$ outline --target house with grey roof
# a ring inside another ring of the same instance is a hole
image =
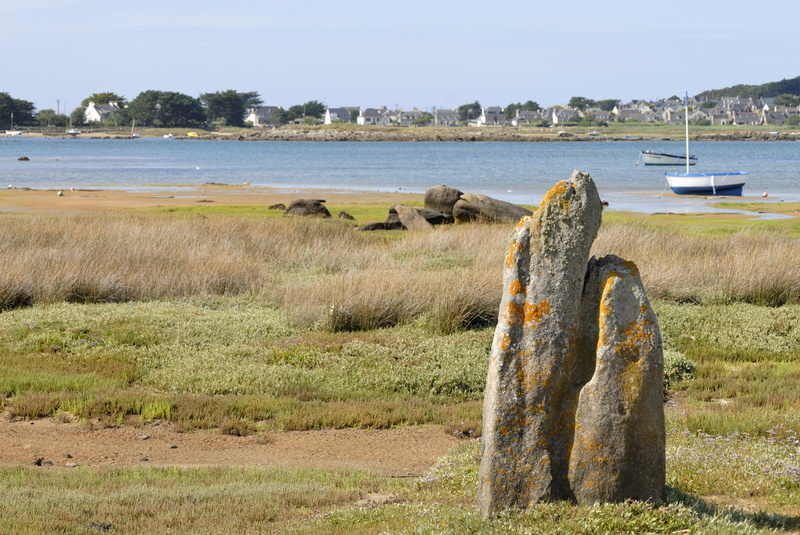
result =
[[[422,116],[423,112],[415,108],[412,110],[408,111],[401,109],[396,111],[394,114],[396,124],[403,126],[410,126],[411,124]]]
[[[730,124],[737,125],[749,125],[754,126],[759,124],[761,120],[758,113],[733,110],[730,115],[731,115],[731,120]]]
[[[367,108],[361,111],[357,119],[357,125],[385,126],[390,124],[390,119],[388,110],[384,107],[379,109],[371,108]]]
[[[278,124],[276,111],[282,110],[282,107],[278,106],[257,106],[247,110],[247,115],[244,121],[250,123],[255,127],[263,127]]]
[[[497,106],[483,107],[481,115],[477,118],[477,126],[500,126],[505,125],[507,121],[504,108]]]
[[[120,109],[117,102],[110,102],[107,104],[96,104],[90,101],[87,106],[84,112],[84,123],[94,123],[104,121],[111,117],[112,114]]]
[[[339,108],[326,108],[324,120],[324,124],[343,123],[351,123],[354,115],[357,117],[360,112],[360,107],[341,107]]]
[[[539,123],[543,120],[547,120],[549,123],[549,117],[546,116],[545,110],[520,110],[518,109],[515,116],[510,121],[513,126],[518,126],[525,124]]]
[[[434,112],[434,126],[458,126],[458,111],[451,109],[435,109]]]

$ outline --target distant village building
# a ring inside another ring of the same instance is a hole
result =
[[[583,117],[580,110],[569,108],[560,108],[554,107],[550,109],[550,122],[554,125],[560,124],[562,125],[568,123],[571,119]]]
[[[361,111],[357,120],[357,125],[385,126],[390,124],[389,114],[387,108],[383,107],[379,109],[369,108]]]
[[[94,123],[107,120],[114,112],[120,109],[117,102],[110,102],[107,104],[96,104],[90,101],[87,106],[84,112],[84,123]]]
[[[245,121],[250,123],[255,127],[264,127],[273,125],[277,123],[275,112],[283,108],[279,106],[259,106],[248,109]]]
[[[504,108],[497,106],[492,107],[487,107],[482,109],[482,113],[477,122],[479,126],[500,126],[505,125],[507,121]]]
[[[327,125],[335,123],[349,123],[353,122],[353,114],[357,117],[360,112],[360,107],[342,107],[340,108],[327,108],[325,112],[324,123]]]
[[[434,112],[434,126],[458,126],[458,111],[451,109],[435,109]]]
[[[398,110],[395,115],[395,120],[398,125],[403,126],[410,126],[411,124],[422,116],[423,112],[415,108],[409,111],[402,110]]]
[[[517,109],[515,117],[511,118],[511,124],[514,126],[519,126],[523,124],[532,124],[541,122],[543,120],[550,121],[545,118],[545,114],[544,110],[521,110]]]

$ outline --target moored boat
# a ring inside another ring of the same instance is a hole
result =
[[[741,196],[746,180],[746,171],[728,172],[698,173],[689,173],[689,161],[685,160],[686,173],[665,173],[666,180],[673,193],[683,195],[722,195]],[[685,137],[686,155],[689,159],[689,138],[688,123],[689,109],[687,92],[685,98]]]
[[[687,157],[684,155],[677,155],[665,153],[658,153],[648,150],[642,150],[640,157],[644,165],[686,165],[687,161]],[[689,155],[689,165],[695,165],[697,162],[697,157],[693,155]]]
[[[684,173],[674,174],[664,173],[669,186],[674,193],[686,195],[722,195],[741,196],[746,180],[746,172],[741,171],[737,172],[703,173]]]

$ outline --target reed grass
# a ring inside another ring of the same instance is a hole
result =
[[[0,252],[6,263],[0,275],[0,309],[59,302],[91,303],[137,301],[204,295],[248,295],[285,308],[300,325],[322,324],[331,330],[359,330],[406,324],[426,316],[432,328],[446,333],[461,328],[491,324],[500,296],[500,277],[509,228],[503,225],[456,225],[425,233],[355,233],[347,222],[280,218],[130,215],[0,216]],[[769,231],[744,222],[734,231],[722,234],[701,231],[690,233],[632,218],[603,225],[594,248],[595,255],[615,254],[637,263],[651,298],[700,303],[746,302],[773,306],[800,301],[800,240],[780,227]]]

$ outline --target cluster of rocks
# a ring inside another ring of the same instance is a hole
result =
[[[662,342],[658,326],[635,264],[612,255],[599,259],[590,258],[590,249],[600,226],[602,205],[591,177],[576,171],[570,181],[561,182],[548,192],[534,216],[523,218],[513,231],[504,265],[503,294],[490,359],[483,409],[482,459],[480,464],[478,504],[485,517],[508,508],[523,508],[541,501],[572,500],[580,504],[662,499],[666,488]]]
[[[425,191],[423,208],[416,208],[401,204],[391,206],[387,219],[383,222],[364,225],[356,230],[430,230],[435,225],[472,222],[495,223],[515,223],[522,217],[533,213],[528,209],[481,194],[467,193],[440,184]]]
[[[385,221],[365,225],[355,229],[360,231],[383,230],[431,230],[435,225],[451,224],[455,222],[516,223],[522,217],[534,213],[525,208],[481,194],[467,193],[440,184],[427,190],[424,197],[424,208],[417,208],[403,204],[397,204],[391,207]],[[285,216],[313,216],[327,218],[333,217],[324,204],[325,199],[297,199],[287,206],[281,203],[268,206],[269,210],[283,210]],[[338,216],[345,219],[354,220],[353,216],[341,211]]]

